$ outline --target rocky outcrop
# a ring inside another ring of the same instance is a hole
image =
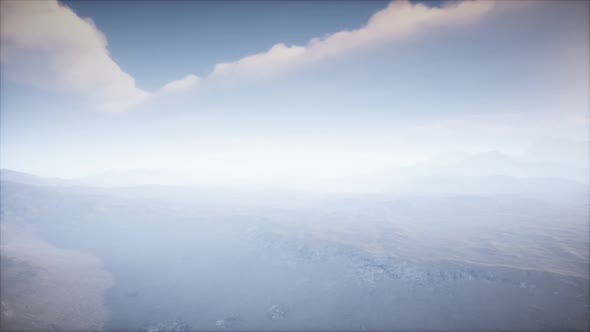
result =
[[[267,316],[272,320],[280,320],[286,317],[287,311],[285,307],[278,305],[271,305],[267,311]]]
[[[147,326],[141,329],[142,332],[187,332],[192,330],[188,324],[187,324],[179,318],[177,318],[168,322],[163,322],[153,325]]]
[[[513,268],[489,268],[472,264],[448,261],[431,262],[427,261],[412,261],[390,256],[378,256],[349,245],[305,238],[294,239],[258,230],[250,234],[262,250],[278,259],[287,266],[296,268],[299,264],[325,264],[329,262],[335,262],[346,266],[353,278],[371,288],[386,280],[396,280],[415,287],[426,286],[435,286],[442,283],[481,281],[508,284],[521,288],[536,288],[534,281],[528,280],[531,274],[544,272],[536,271],[526,271]]]
[[[238,321],[239,320],[235,317],[229,317],[227,318],[221,319],[216,322],[216,326],[221,329],[226,330],[230,330],[236,328]]]

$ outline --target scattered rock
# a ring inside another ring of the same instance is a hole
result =
[[[237,324],[238,319],[234,317],[228,317],[230,318],[221,319],[216,322],[216,326],[217,326],[225,330],[229,330],[235,327]]]
[[[267,313],[268,317],[272,320],[279,320],[283,319],[286,315],[287,312],[285,308],[281,306],[277,305],[272,305],[267,311]]]
[[[141,329],[142,332],[185,332],[192,331],[188,324],[177,318],[172,321],[159,323],[156,325],[148,326]]]

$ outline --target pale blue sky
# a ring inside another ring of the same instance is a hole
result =
[[[31,8],[13,8],[3,2],[2,32],[1,167],[50,176],[73,177],[126,168],[189,168],[205,164],[211,169],[244,163],[244,170],[275,162],[295,168],[328,172],[338,165],[347,165],[342,172],[401,166],[449,152],[499,150],[516,155],[538,140],[555,137],[578,141],[588,140],[588,1],[481,2],[472,8],[426,2],[426,6],[441,6],[440,16],[427,16],[428,8],[404,3],[396,8],[380,1],[207,2],[194,1],[62,2],[76,13],[60,24],[33,16],[35,1]],[[311,39],[365,27],[371,16],[381,11],[382,23],[341,41],[324,41],[313,51],[310,45],[303,56],[268,52],[275,44],[306,46]],[[259,60],[231,65],[231,72],[214,73],[215,64],[233,62],[258,53],[265,53]],[[31,19],[27,34],[6,16]],[[184,87],[165,90],[162,86],[191,74]],[[70,15],[57,6],[45,17]],[[76,17],[91,17],[96,27],[78,27],[89,24]],[[100,45],[100,32],[108,43],[105,52]],[[134,78],[135,85],[129,84],[125,77]]]
[[[119,65],[137,79],[141,88],[155,89],[168,82],[183,76],[189,71],[201,75],[207,74],[216,63],[230,61],[265,50],[277,43],[304,44],[311,38],[337,31],[356,28],[365,24],[371,15],[387,6],[388,1],[321,1],[317,2],[305,1],[180,1],[176,2],[146,1],[139,4],[135,1],[124,1],[106,5],[100,1],[63,1],[80,15],[92,17],[98,28],[108,36],[110,53]]]

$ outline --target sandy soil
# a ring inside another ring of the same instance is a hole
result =
[[[66,331],[101,330],[109,314],[107,308],[103,303],[103,294],[114,283],[111,275],[102,269],[101,262],[94,256],[76,251],[60,249],[36,237],[34,231],[2,222],[0,226],[1,236],[1,315],[0,326],[1,330],[58,331]]]

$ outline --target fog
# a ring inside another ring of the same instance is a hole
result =
[[[2,169],[1,203],[2,249],[2,325],[6,330],[74,330],[85,329],[160,331],[227,330],[553,330],[589,328],[589,188],[582,171],[584,163],[567,164],[561,155],[559,167],[552,167],[554,160],[512,156],[495,150],[414,164],[364,176],[335,177],[331,179],[319,176],[307,182],[287,177],[258,178],[262,171],[235,181],[204,181],[170,170],[127,170],[74,179],[45,178]],[[33,307],[26,303],[42,297],[46,304]],[[46,278],[58,280],[51,287]],[[73,306],[83,308],[77,311],[67,311]],[[75,284],[66,278],[85,281]]]
[[[589,331],[590,323],[590,1],[251,1],[136,1],[4,0],[0,2],[0,331],[127,331],[160,332],[222,331]]]
[[[531,179],[558,178],[589,184],[590,163],[587,151],[590,145],[588,141],[549,136],[524,146],[520,152],[505,152],[495,149],[460,150],[461,146],[442,141],[427,150],[423,148],[420,154],[412,156],[396,153],[394,146],[388,151],[377,147],[370,142],[357,142],[355,146],[333,146],[317,143],[293,145],[277,143],[263,143],[258,146],[238,143],[231,147],[221,147],[213,152],[204,152],[198,155],[200,159],[184,163],[169,159],[170,154],[164,153],[158,156],[154,150],[152,157],[164,161],[163,167],[151,168],[112,169],[86,176],[68,178],[73,181],[93,186],[110,187],[155,184],[189,186],[228,186],[248,188],[260,186],[284,189],[295,189],[313,192],[380,192],[401,189],[405,183],[419,177],[443,176],[441,177],[502,176]],[[397,145],[399,150],[409,150],[417,144],[408,137],[409,142]]]
[[[407,132],[404,142],[377,144],[375,138],[360,139],[351,144],[265,142],[221,144],[185,159],[174,159],[175,153],[152,151],[151,158],[162,161],[157,167],[125,168],[125,162],[111,162],[112,167],[95,174],[45,177],[9,169],[1,169],[0,216],[2,252],[2,330],[208,331],[311,330],[587,330],[590,326],[589,254],[590,171],[587,140],[547,135],[502,150],[501,140],[467,145],[444,140],[421,143]]]

